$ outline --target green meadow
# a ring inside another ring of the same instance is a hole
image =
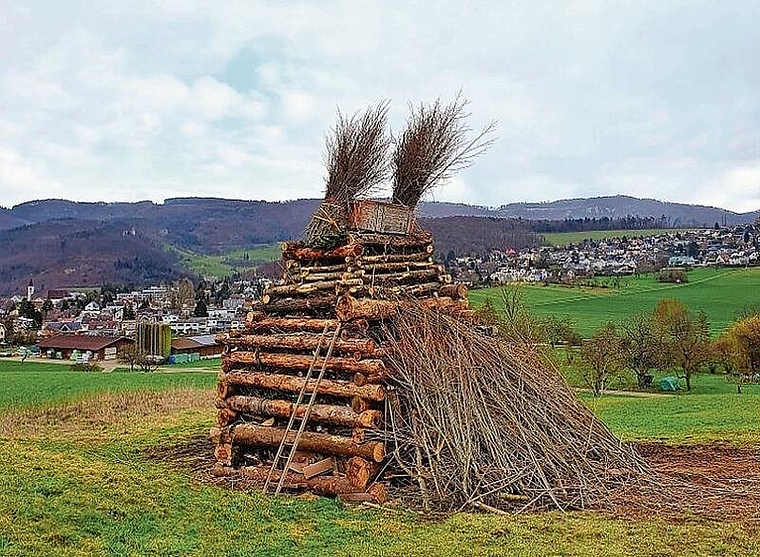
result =
[[[686,515],[679,521],[653,515],[644,519],[619,518],[600,512],[555,512],[510,516],[458,513],[451,516],[423,516],[399,508],[381,509],[347,508],[332,499],[309,497],[268,497],[254,491],[236,491],[206,482],[207,474],[188,454],[209,452],[206,435],[214,420],[214,373],[92,373],[68,371],[64,366],[0,361],[0,555],[151,555],[248,556],[331,555],[354,556],[407,555],[512,555],[516,556],[579,555],[621,556],[760,555],[757,526],[741,522],[720,522]],[[741,396],[719,376],[697,376],[693,393],[647,397],[611,396],[587,403],[617,434],[628,440],[659,440],[667,443],[724,442],[760,447],[760,424],[756,418],[760,389],[749,386]]]
[[[221,278],[231,275],[239,271],[279,259],[282,251],[277,243],[233,250],[219,254],[210,255],[196,253],[192,251],[171,246],[165,248],[176,254],[187,269],[202,276],[210,276]]]
[[[651,311],[662,298],[680,298],[692,311],[704,311],[710,323],[712,333],[716,335],[725,329],[747,307],[760,304],[760,268],[734,269],[716,268],[700,268],[688,272],[688,282],[684,284],[659,283],[653,274],[616,278],[599,278],[594,286],[534,285],[520,285],[526,309],[539,316],[569,316],[578,332],[584,336],[589,336],[599,327],[608,321],[618,322],[639,311]],[[499,288],[471,290],[470,299],[476,308],[488,297],[498,306]]]

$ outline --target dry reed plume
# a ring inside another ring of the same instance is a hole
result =
[[[367,195],[388,176],[387,154],[390,144],[390,139],[386,130],[388,102],[383,102],[374,107],[369,107],[363,112],[346,117],[339,112],[336,124],[326,138],[325,157],[325,164],[327,171],[325,199],[307,226],[305,234],[307,243],[313,245],[331,245],[336,243],[344,233],[348,222],[349,203],[358,197]]]
[[[466,110],[468,103],[463,97],[459,96],[450,104],[442,104],[440,99],[431,105],[412,106],[408,123],[398,140],[391,164],[393,171],[393,201],[410,207],[415,207],[422,197],[436,186],[450,178],[458,171],[471,165],[477,157],[485,152],[494,141],[493,134],[495,123],[490,124],[474,137],[470,137],[472,131],[466,124],[466,120],[469,115]]]

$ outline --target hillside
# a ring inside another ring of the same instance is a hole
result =
[[[24,203],[9,209],[0,209],[0,295],[23,292],[31,275],[39,286],[53,287],[114,282],[137,285],[169,279],[183,274],[234,268],[235,255],[261,246],[299,237],[320,200],[310,199],[280,202],[234,200],[211,198],[172,198],[159,205],[149,201],[133,203],[90,203],[51,199]],[[738,214],[721,209],[616,196],[600,198],[568,200],[536,204],[525,203],[506,205],[496,209],[452,203],[423,203],[419,210],[421,224],[435,234],[438,253],[443,256],[487,253],[490,249],[521,248],[539,241],[535,231],[547,231],[546,223],[531,223],[529,219],[611,219],[633,215],[648,217],[662,225],[712,226],[714,222],[751,222],[759,213]],[[594,227],[593,220],[581,224]]]
[[[699,226],[711,226],[716,222],[732,225],[751,222],[760,215],[760,211],[745,213],[739,213],[716,207],[659,201],[652,199],[643,199],[622,195],[601,197],[570,199],[537,203],[513,203],[494,208],[451,203],[423,203],[420,207],[420,214],[433,217],[460,215],[537,220],[562,220],[566,219],[603,218],[616,219],[628,216],[651,217],[658,219],[661,226],[670,227]]]

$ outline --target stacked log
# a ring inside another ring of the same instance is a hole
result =
[[[283,282],[266,289],[259,305],[248,316],[245,329],[220,335],[216,339],[225,346],[216,402],[218,420],[210,435],[216,444],[216,475],[236,476],[258,484],[269,478],[291,490],[310,490],[319,494],[345,496],[353,500],[382,500],[388,492],[378,475],[388,450],[377,434],[383,427],[389,366],[382,339],[382,321],[393,315],[407,295],[453,312],[467,313],[466,287],[451,283],[451,277],[432,261],[433,245],[430,233],[403,235],[350,233],[345,244],[331,249],[314,249],[299,243],[283,243]],[[277,449],[284,440],[286,455],[296,440],[297,425],[288,430],[287,425],[292,416],[298,425],[308,411],[308,419],[288,470],[281,469],[287,459],[273,462]],[[309,408],[306,402],[314,391],[315,401]],[[322,369],[325,377],[319,381],[315,378]],[[302,391],[306,393],[299,405],[297,398]]]

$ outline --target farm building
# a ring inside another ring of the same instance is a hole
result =
[[[114,360],[125,347],[135,343],[132,339],[125,337],[112,337],[89,335],[71,335],[61,334],[40,341],[39,346],[43,353],[51,352],[63,359],[70,359],[75,352],[82,354],[91,353],[90,360]]]
[[[217,342],[215,335],[199,335],[193,336],[172,338],[171,344],[171,355],[194,354],[198,354],[201,359],[206,358],[211,358],[220,356],[223,350],[223,345]]]

